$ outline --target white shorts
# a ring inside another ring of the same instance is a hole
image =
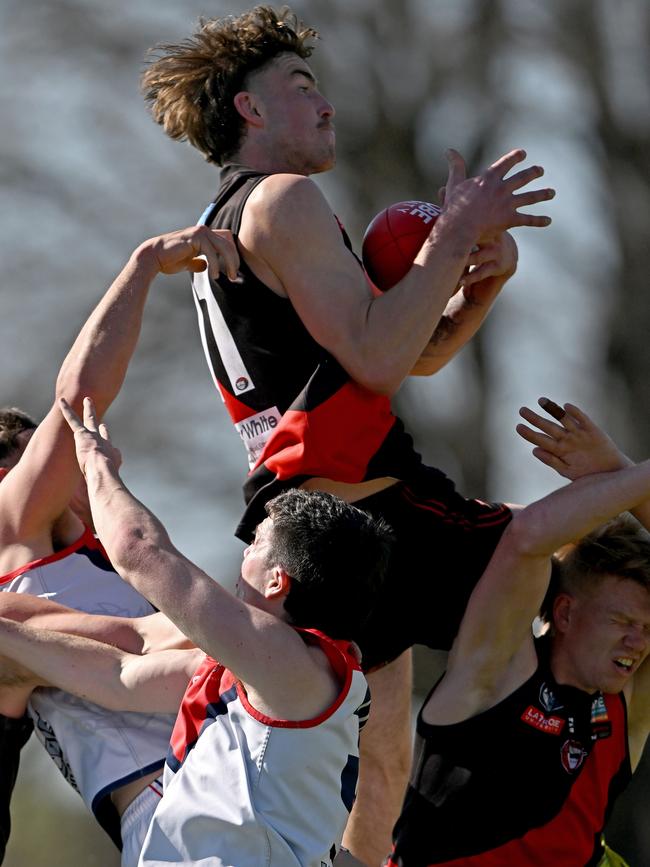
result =
[[[163,790],[162,776],[151,782],[128,806],[121,817],[121,833],[123,846],[121,860],[121,867],[137,867],[141,850],[153,815],[161,799]]]

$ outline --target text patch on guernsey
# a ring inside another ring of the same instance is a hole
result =
[[[200,301],[206,305],[208,314],[223,366],[230,382],[232,394],[242,394],[255,388],[253,380],[245,365],[235,341],[211,290],[207,271],[192,275],[192,285],[198,314],[199,326],[203,347],[214,382],[218,389],[218,383],[208,348],[204,322],[201,312]]]
[[[273,432],[281,420],[281,415],[277,407],[271,407],[247,418],[240,422],[234,424],[239,433],[246,448],[250,470],[254,467]]]

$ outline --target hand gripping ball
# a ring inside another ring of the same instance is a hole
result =
[[[401,202],[391,205],[380,212],[370,223],[365,233],[362,246],[362,260],[368,275],[373,283],[382,291],[386,291],[399,282],[410,269],[415,258],[441,210],[436,204],[416,200]]]

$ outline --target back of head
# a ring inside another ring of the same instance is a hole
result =
[[[15,465],[20,458],[24,445],[20,440],[20,434],[35,429],[38,425],[29,415],[14,407],[0,408],[0,467],[10,467]]]
[[[268,558],[269,565],[280,565],[292,579],[291,588],[284,605],[293,625],[318,629],[333,638],[355,640],[371,610],[373,602],[383,583],[393,544],[393,533],[384,521],[377,521],[366,513],[328,493],[293,489],[270,501],[266,508],[272,522],[271,546]]]
[[[543,608],[543,613],[547,620],[557,594],[565,592],[577,597],[583,597],[599,585],[603,578],[614,577],[634,581],[650,591],[650,534],[630,514],[623,514],[596,529],[576,543],[565,547],[554,559],[551,584]]]
[[[142,88],[155,121],[163,126],[167,135],[176,140],[186,140],[203,153],[208,161],[221,165],[238,151],[245,132],[245,125],[234,104],[234,96],[244,88],[247,76],[281,53],[293,52],[306,59],[312,50],[308,43],[319,35],[313,28],[306,28],[286,6],[277,12],[271,6],[258,6],[236,17],[231,16],[200,21],[200,26],[191,37],[178,44],[156,45],[157,58],[150,63],[142,78]]]

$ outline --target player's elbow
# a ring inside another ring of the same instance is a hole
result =
[[[502,543],[515,558],[522,559],[544,556],[553,552],[549,550],[548,534],[545,530],[543,518],[536,510],[529,507],[515,513],[503,534]]]

